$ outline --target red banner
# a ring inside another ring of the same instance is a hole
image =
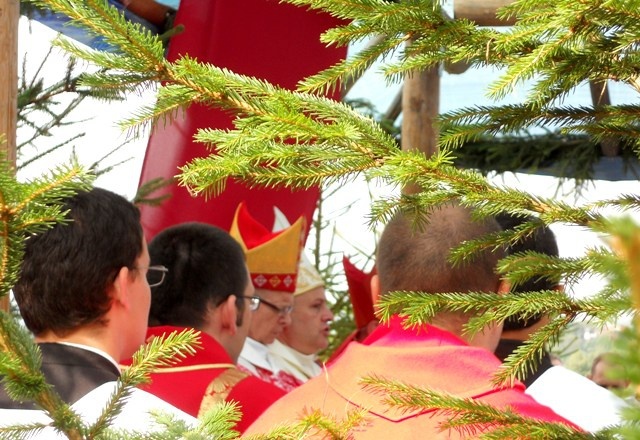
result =
[[[172,39],[167,57],[172,60],[186,54],[201,61],[227,68],[237,73],[258,77],[285,88],[294,89],[299,81],[338,62],[346,56],[346,48],[328,48],[319,41],[320,33],[341,23],[329,16],[272,0],[182,0],[174,23],[185,25],[185,31]],[[253,216],[268,228],[272,227],[274,220],[273,206],[278,206],[292,223],[303,214],[310,226],[319,194],[318,188],[301,191],[291,191],[287,189],[250,189],[240,183],[230,181],[224,193],[216,198],[193,197],[183,188],[173,185],[157,193],[170,193],[172,197],[158,207],[142,206],[142,222],[148,240],[167,226],[189,221],[207,222],[229,230],[236,207],[242,201],[246,202]],[[140,184],[159,177],[169,178],[179,174],[178,167],[183,166],[194,158],[208,155],[206,148],[191,139],[198,129],[207,127],[228,128],[232,126],[230,116],[224,112],[193,104],[170,125],[163,126],[161,121],[151,135],[141,173]]]

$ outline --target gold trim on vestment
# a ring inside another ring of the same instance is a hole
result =
[[[249,376],[249,374],[234,367],[223,372],[217,377],[211,381],[206,390],[203,397],[198,414],[198,418],[200,419],[211,409],[215,406],[226,401],[231,391],[240,381]]]
[[[152,370],[152,373],[155,374],[182,372],[194,371],[210,369],[223,369],[230,368],[234,369],[237,367],[233,364],[227,363],[220,363],[218,364],[204,364],[187,366],[177,367],[164,367]]]

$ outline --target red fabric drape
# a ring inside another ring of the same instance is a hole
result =
[[[228,68],[235,72],[261,78],[283,87],[293,89],[300,80],[330,66],[346,56],[346,48],[328,48],[318,40],[322,32],[340,23],[329,16],[272,0],[182,0],[175,22],[184,24],[186,31],[172,39],[167,57],[172,60],[186,54],[201,61]],[[148,240],[166,227],[188,221],[206,222],[229,230],[236,207],[244,199],[255,218],[269,227],[274,223],[273,206],[278,206],[292,222],[304,214],[310,226],[319,194],[318,188],[301,191],[292,191],[285,189],[250,189],[238,182],[230,182],[222,195],[207,200],[203,197],[194,198],[184,189],[174,185],[162,191],[171,193],[171,198],[158,207],[142,206],[142,222]],[[158,177],[171,177],[178,174],[178,168],[195,158],[208,155],[206,148],[191,139],[198,129],[206,127],[225,128],[231,127],[231,116],[218,110],[192,105],[170,125],[159,124],[150,137],[140,179],[140,184]]]

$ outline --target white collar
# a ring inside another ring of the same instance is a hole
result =
[[[237,363],[253,372],[255,370],[252,367],[256,366],[269,371],[273,372],[274,368],[270,358],[268,347],[264,344],[249,337],[247,337]]]
[[[273,364],[278,371],[284,371],[293,375],[300,380],[305,381],[319,374],[323,369],[316,363],[317,357],[315,354],[304,354],[287,345],[286,345],[276,339],[273,343],[268,346]]]

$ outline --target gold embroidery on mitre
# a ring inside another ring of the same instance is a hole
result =
[[[230,393],[233,389],[240,381],[249,376],[249,374],[236,368],[230,368],[211,381],[204,393],[197,417],[200,419],[210,410],[214,407],[226,401]]]
[[[239,242],[245,252],[247,264],[255,287],[276,290],[285,290],[294,292],[299,260],[304,238],[305,218],[301,216],[293,225],[279,232],[266,234],[266,229],[263,242],[259,237],[246,237],[247,230],[252,229],[247,225],[243,225],[244,222],[256,223],[255,219],[251,218],[244,205],[240,204],[237,209],[229,232],[231,236]],[[260,243],[250,248],[248,248],[247,242],[257,241]]]

